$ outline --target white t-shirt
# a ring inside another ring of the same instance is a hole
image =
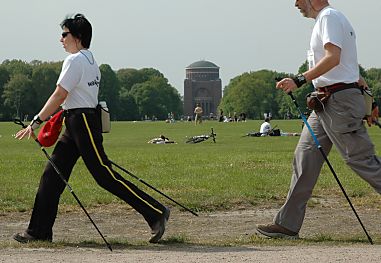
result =
[[[265,122],[261,124],[260,131],[261,134],[268,134],[271,129],[271,126],[269,122]]]
[[[61,86],[68,92],[68,96],[62,105],[62,109],[85,108],[95,108],[98,103],[98,93],[101,76],[99,68],[92,54],[89,50],[81,50],[80,52],[70,55],[64,60],[61,72],[57,82]]]
[[[341,52],[340,64],[321,76],[313,80],[313,83],[316,88],[330,85],[341,82],[346,83],[351,83],[359,81],[359,67],[357,58],[356,37],[355,31],[345,16],[340,12],[329,6],[321,10],[317,18],[312,33],[310,44],[310,49],[308,53],[308,60],[310,68],[313,67],[324,57],[325,53],[324,45],[330,43],[342,49]]]

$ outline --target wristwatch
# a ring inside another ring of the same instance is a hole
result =
[[[297,86],[298,88],[305,84],[306,82],[307,84],[307,81],[303,74],[298,74],[297,76],[293,78],[293,80]]]
[[[39,127],[43,122],[38,115],[35,115],[30,124],[30,125],[33,131],[34,130],[39,128]]]

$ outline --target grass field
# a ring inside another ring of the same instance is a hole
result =
[[[110,159],[164,192],[181,203],[197,211],[208,211],[230,209],[239,206],[251,206],[284,202],[289,186],[293,153],[299,137],[243,137],[247,132],[259,129],[261,121],[250,121],[243,123],[220,123],[213,121],[206,121],[201,125],[196,126],[188,122],[177,122],[173,124],[161,122],[113,122],[111,134],[104,134],[104,146]],[[47,161],[42,152],[33,140],[16,141],[12,136],[20,128],[12,123],[0,123],[0,212],[15,211],[25,211],[32,208],[34,199],[40,176]],[[353,202],[358,206],[377,206],[379,196],[346,166],[334,149],[328,157]],[[70,184],[85,206],[122,202],[96,184],[80,159],[70,177]],[[325,165],[313,196],[335,197],[342,195],[328,168]],[[301,120],[273,120],[272,124],[287,132],[301,132]],[[185,144],[187,136],[209,134],[212,126],[217,135],[215,144],[211,139],[198,144]],[[148,140],[161,134],[175,140],[177,144],[158,145],[148,144]],[[381,129],[372,126],[369,131],[377,150],[381,148]],[[60,202],[61,206],[70,206],[76,204],[70,193],[65,191]],[[127,175],[121,174],[165,203],[171,203]],[[48,152],[53,150],[49,147]]]

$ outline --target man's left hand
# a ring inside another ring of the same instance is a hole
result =
[[[374,124],[377,123],[379,119],[379,109],[377,105],[372,111],[371,116],[367,116],[367,118],[366,118],[368,126],[371,127],[373,123]]]

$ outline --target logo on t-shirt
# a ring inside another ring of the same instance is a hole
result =
[[[97,75],[96,79],[90,82],[88,82],[88,86],[90,87],[95,86],[99,87],[100,81],[99,82],[99,78]]]

